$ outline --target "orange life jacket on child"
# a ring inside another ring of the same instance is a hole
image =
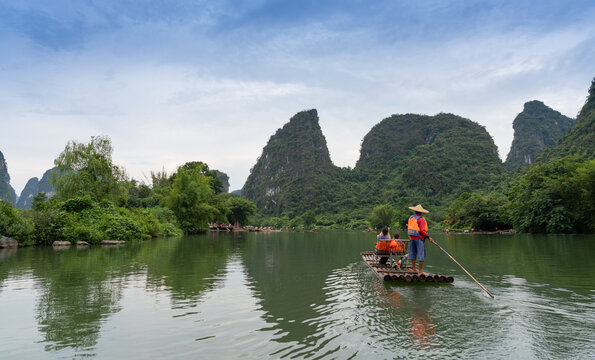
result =
[[[376,250],[381,251],[400,252],[405,251],[403,243],[394,239],[378,239],[376,245]]]

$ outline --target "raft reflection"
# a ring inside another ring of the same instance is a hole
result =
[[[415,296],[409,321],[410,331],[410,338],[415,348],[422,349],[429,347],[434,343],[436,333],[435,329],[436,327],[432,320],[430,315],[431,311],[431,298],[427,297],[423,298]],[[418,292],[414,292],[414,294],[418,294]]]
[[[426,349],[436,345],[437,341],[436,332],[436,326],[433,321],[431,315],[432,302],[431,298],[420,293],[419,289],[408,289],[406,296],[400,291],[379,282],[375,288],[381,300],[381,306],[398,308],[393,310],[398,314],[403,314],[406,318],[404,329],[395,329],[394,335],[396,341],[402,344],[403,338],[401,335],[405,334],[408,341],[414,349]],[[395,323],[402,323],[395,320]]]

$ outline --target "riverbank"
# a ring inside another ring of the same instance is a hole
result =
[[[92,244],[86,241],[81,241],[81,240],[74,242],[57,240],[52,242],[51,246],[56,249],[60,249],[69,248],[72,246],[81,247],[85,247],[92,246]],[[22,245],[16,240],[12,238],[0,235],[0,249],[15,249]],[[119,246],[124,245],[128,242],[121,240],[103,240],[94,245],[106,246]]]

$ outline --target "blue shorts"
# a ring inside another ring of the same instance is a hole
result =
[[[409,252],[408,256],[409,260],[414,260],[423,261],[425,260],[425,241],[424,241],[420,239],[416,239],[414,240],[410,240],[409,247]]]

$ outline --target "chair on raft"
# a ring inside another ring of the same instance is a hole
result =
[[[395,257],[399,258],[407,254],[409,240],[391,239],[390,243],[391,245],[389,250],[384,249],[382,250],[375,249],[375,254],[379,264],[383,265],[389,263],[389,259]]]

